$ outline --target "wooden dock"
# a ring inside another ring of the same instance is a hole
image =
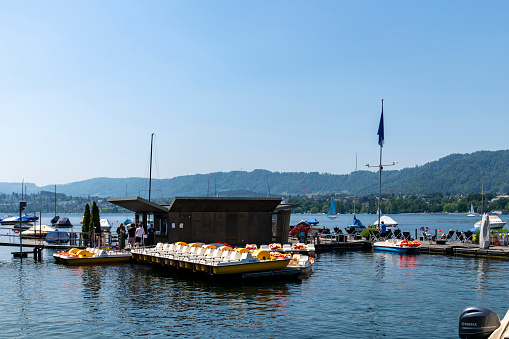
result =
[[[420,252],[423,253],[433,254],[454,255],[469,256],[491,258],[505,259],[509,259],[509,246],[491,246],[487,249],[480,249],[478,244],[454,242],[448,242],[444,244],[437,244],[431,243],[424,241],[421,246]]]

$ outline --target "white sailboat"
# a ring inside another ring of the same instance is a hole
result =
[[[476,216],[473,205],[471,202],[471,206],[469,211],[467,215],[469,217],[474,217]]]

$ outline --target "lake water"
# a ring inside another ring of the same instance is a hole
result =
[[[0,247],[0,282],[4,296],[0,301],[0,310],[3,317],[0,330],[4,337],[69,337],[86,336],[90,338],[127,336],[168,337],[199,337],[266,338],[287,337],[310,338],[317,337],[360,338],[458,338],[458,316],[464,308],[475,305],[489,307],[503,318],[509,306],[507,295],[507,276],[509,261],[477,258],[421,254],[412,256],[367,252],[333,252],[317,254],[315,271],[309,278],[299,281],[233,284],[214,282],[172,275],[162,270],[134,264],[82,267],[70,267],[55,264],[50,250],[44,250],[42,262],[36,262],[31,258],[21,260],[12,258],[11,252],[17,247]],[[399,222],[402,230],[434,225],[447,229],[473,224],[466,216],[408,215],[397,215],[392,217]],[[344,228],[351,220],[351,216],[343,216],[333,221],[322,215],[294,215],[291,220],[293,224],[305,217],[317,217],[321,225]],[[359,215],[360,219],[366,224],[377,220],[375,215]]]

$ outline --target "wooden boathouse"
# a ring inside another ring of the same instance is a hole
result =
[[[286,243],[288,240],[291,206],[282,204],[280,198],[236,198],[214,197],[177,197],[168,205],[160,205],[139,197],[127,197],[123,198],[109,198],[109,202],[134,212],[137,225],[141,223],[146,226],[153,222],[156,231],[155,242],[178,242],[176,241],[210,243],[225,242],[233,246],[244,246],[249,243],[260,244],[267,244],[273,242]]]

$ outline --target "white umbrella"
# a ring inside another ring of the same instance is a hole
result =
[[[489,248],[490,242],[490,224],[488,215],[485,212],[482,217],[480,231],[479,246],[481,249],[485,249]]]

